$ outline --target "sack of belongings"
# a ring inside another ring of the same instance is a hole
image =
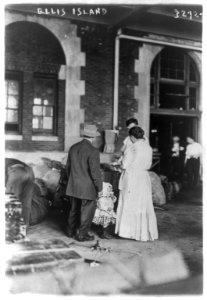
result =
[[[172,201],[175,197],[177,193],[178,194],[181,188],[181,184],[178,182],[174,181],[172,182],[168,181],[168,178],[166,176],[162,175],[160,176],[162,184],[163,185],[166,196],[167,203],[168,201]]]
[[[160,177],[154,172],[153,171],[149,171],[149,173],[151,181],[152,191],[152,195],[153,203],[156,205],[162,205],[166,204],[166,197],[164,189],[162,185]]]
[[[47,189],[46,185],[42,179],[36,178],[34,182],[34,187],[32,197],[32,201],[30,219],[30,225],[34,225],[39,223],[40,222],[45,218],[48,213],[50,204],[47,198]]]
[[[22,204],[16,196],[12,194],[6,194],[5,197],[5,238],[7,242],[13,242],[19,240],[20,240],[26,237],[26,226],[23,220],[22,215]]]

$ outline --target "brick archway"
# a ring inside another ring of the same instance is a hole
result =
[[[53,33],[60,43],[64,52],[66,61],[66,65],[62,67],[59,73],[59,79],[65,79],[66,84],[65,89],[65,133],[64,150],[67,151],[72,144],[80,139],[80,124],[84,122],[84,113],[80,106],[80,101],[81,95],[84,95],[85,91],[85,86],[84,81],[80,80],[81,68],[83,66],[85,66],[85,54],[81,52],[81,39],[77,35],[77,26],[69,22],[65,22],[61,20],[56,19],[42,18],[36,15],[26,15],[19,13],[12,13],[6,12],[6,26],[12,23],[21,21],[32,22],[39,24],[43,26]]]

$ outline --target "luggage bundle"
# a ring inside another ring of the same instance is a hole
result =
[[[26,226],[23,220],[22,215],[22,204],[16,196],[12,194],[6,194],[5,197],[5,236],[6,242],[14,242],[18,240],[24,239],[26,236]]]

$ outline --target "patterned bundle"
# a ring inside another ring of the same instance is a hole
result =
[[[20,240],[26,237],[26,226],[23,220],[22,215],[22,204],[16,196],[12,194],[6,194],[5,197],[5,238],[7,242],[16,242],[14,241]]]

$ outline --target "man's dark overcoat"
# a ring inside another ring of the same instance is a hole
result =
[[[72,146],[69,152],[66,166],[66,170],[68,178],[68,181],[66,191],[66,195],[76,198],[88,200],[96,200],[98,192],[102,191],[102,181],[100,167],[100,157],[98,149],[94,148],[91,143],[91,142],[86,139],[84,139]]]

